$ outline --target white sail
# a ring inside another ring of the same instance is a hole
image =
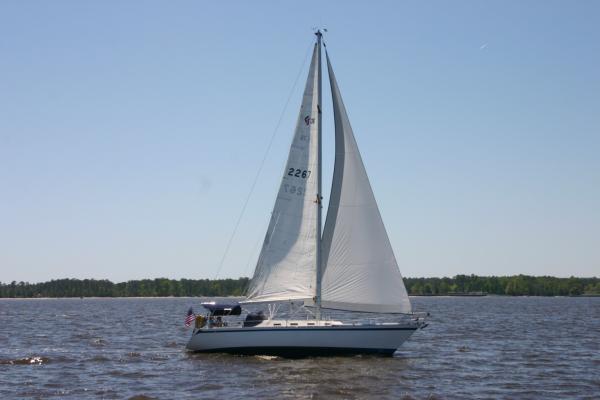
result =
[[[317,199],[320,162],[319,158],[320,96],[321,69],[320,64],[320,44],[316,42],[296,128],[281,183],[257,265],[247,293],[247,302],[266,302],[312,298],[315,294],[317,254],[318,228],[318,208]]]
[[[358,149],[352,130],[328,56],[327,62],[333,100],[336,150],[332,191],[323,236],[323,244],[322,307],[355,311],[391,313],[411,313],[411,305],[387,234]]]

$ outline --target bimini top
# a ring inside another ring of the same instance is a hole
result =
[[[224,303],[208,302],[204,302],[200,304],[205,308],[209,310],[211,315],[216,316],[226,316],[231,315],[236,316],[240,315],[242,310],[240,304],[236,302],[237,303]]]

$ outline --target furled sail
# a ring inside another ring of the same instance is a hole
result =
[[[318,231],[317,213],[319,205],[317,201],[319,169],[318,148],[320,117],[320,85],[321,79],[320,42],[315,45],[297,124],[283,176],[257,265],[247,293],[247,302],[266,302],[312,298],[315,294],[316,270]]]
[[[335,127],[335,159],[332,191],[323,236],[323,244],[322,307],[355,311],[391,313],[411,313],[411,305],[367,175],[352,130],[328,56],[327,57],[328,70],[333,100]]]

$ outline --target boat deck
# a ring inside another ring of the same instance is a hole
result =
[[[225,322],[221,325],[204,326],[196,330],[229,330],[235,328],[253,329],[268,328],[312,328],[333,327],[344,328],[377,327],[382,328],[386,327],[391,328],[401,326],[422,327],[423,323],[418,320],[403,323],[397,322],[385,322],[377,323],[367,322],[363,323],[359,322],[346,323],[336,320],[300,320],[273,319],[269,320],[265,320],[256,325],[248,327],[244,327],[241,321],[230,322]]]

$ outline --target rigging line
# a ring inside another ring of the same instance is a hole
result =
[[[255,176],[249,192],[246,198],[231,235],[226,246],[225,250],[218,267],[214,279],[217,279],[222,268],[231,245],[250,199],[263,168],[277,132],[278,131],[290,101],[295,90],[300,77],[302,73],[311,49],[313,45],[313,41],[312,39],[306,51],[302,65],[298,72],[284,106],[274,129],[263,157],[260,163],[259,168]]]

